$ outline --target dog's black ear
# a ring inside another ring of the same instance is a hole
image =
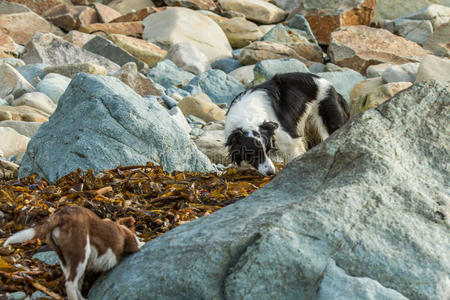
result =
[[[273,133],[279,126],[278,123],[269,121],[265,121],[264,123],[259,126],[261,130],[265,131],[269,133]]]
[[[229,136],[225,144],[225,146],[231,146],[231,145],[240,143],[241,138],[244,136],[244,133],[242,129],[240,128],[238,128],[234,130],[233,131]]]

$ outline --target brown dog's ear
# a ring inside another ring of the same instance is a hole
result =
[[[125,217],[117,220],[117,224],[122,225],[123,225],[131,230],[134,230],[135,219],[132,217]]]

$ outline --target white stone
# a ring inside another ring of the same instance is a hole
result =
[[[34,136],[38,130],[42,123],[37,122],[33,122],[14,120],[7,120],[3,121],[0,121],[0,127],[8,127],[13,129],[20,134],[26,136],[30,138]]]
[[[372,65],[367,68],[366,71],[366,76],[369,78],[380,77],[386,69],[393,65],[389,63],[382,63],[380,64]]]
[[[246,66],[240,67],[236,69],[229,73],[229,75],[233,77],[246,87],[249,87],[252,83],[254,79],[254,72],[253,72],[255,65],[250,65]]]
[[[18,133],[13,129],[8,127],[0,127],[0,141],[1,139],[0,148],[0,152],[3,152],[3,156],[6,158],[10,158],[10,157],[19,155],[25,152],[30,138],[29,138]]]
[[[56,104],[46,95],[42,93],[38,92],[33,92],[31,93],[27,93],[23,95],[19,98],[15,100],[11,103],[12,106],[16,106],[25,105],[38,109],[50,115],[53,113],[56,108]]]
[[[202,52],[208,57],[210,63],[220,58],[231,57],[231,47],[226,36],[220,27],[208,17],[202,14],[186,8],[176,7],[178,8],[169,8],[163,11],[149,15],[143,22],[144,30],[143,35],[143,39],[156,44],[163,48],[168,49],[173,45],[182,42],[191,42]]]
[[[51,98],[53,102],[57,104],[61,95],[63,94],[69,84],[70,84],[71,78],[55,73],[49,73],[38,83],[35,90],[45,94],[50,98]]]
[[[195,143],[200,151],[204,153],[213,163],[227,165],[231,162],[229,157],[227,148],[225,146],[225,138],[223,130],[207,130],[195,139]]]
[[[429,55],[424,58],[420,64],[417,74],[416,78],[416,82],[419,82],[423,80],[430,80],[432,79],[442,81],[450,81],[450,59],[438,57],[433,55]]]
[[[173,62],[179,67],[185,70],[194,74],[198,74],[202,73],[211,68],[211,67],[205,54],[198,50],[194,43],[190,42],[182,42],[176,44],[171,47],[167,54],[166,58],[171,60]]]
[[[398,65],[394,65],[389,67],[383,72],[382,76],[383,80],[387,83],[396,82],[414,82],[417,74],[420,63],[407,63],[406,64]]]
[[[0,64],[0,98],[3,98],[9,95],[13,95],[15,98],[19,97],[25,93],[34,90],[34,88],[15,68],[8,64]]]
[[[247,19],[263,24],[272,24],[277,23],[284,20],[287,14],[285,11],[274,5],[270,3],[264,1],[258,0],[218,0],[223,9],[227,10],[234,11],[244,14]]]

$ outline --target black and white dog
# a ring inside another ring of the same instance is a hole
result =
[[[264,83],[253,87],[237,96],[233,101],[227,113],[225,129],[226,144],[233,162],[239,165],[243,162],[247,162],[257,169],[262,175],[274,175],[275,167],[268,154],[277,148],[281,154],[285,163],[306,152],[308,145],[314,145],[324,140],[332,133],[348,121],[349,109],[345,100],[328,81],[316,75],[305,73],[288,73],[275,75],[272,79]]]

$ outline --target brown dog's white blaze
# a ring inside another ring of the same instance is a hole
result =
[[[84,299],[81,293],[81,287],[86,271],[104,272],[113,268],[124,255],[136,252],[145,244],[139,241],[134,232],[134,219],[130,217],[119,219],[116,223],[108,219],[101,219],[88,209],[79,207],[65,207],[50,217],[43,224],[19,232],[7,239],[3,246],[15,243],[21,243],[34,238],[39,238],[45,241],[57,253],[66,281],[66,291],[69,299]]]

